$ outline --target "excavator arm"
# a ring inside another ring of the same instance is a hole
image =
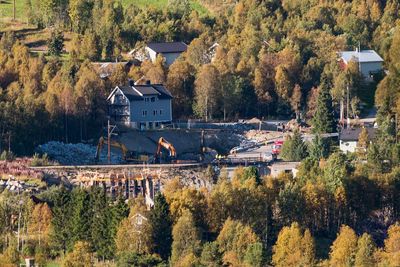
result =
[[[159,139],[156,154],[156,158],[159,159],[161,158],[162,148],[164,148],[169,151],[169,157],[173,159],[175,159],[177,155],[175,147],[169,142],[164,138],[163,137],[159,137],[161,138]]]
[[[125,145],[121,143],[114,140],[111,140],[110,145],[113,147],[120,149],[122,153],[122,157],[125,162],[127,160],[127,156],[129,152]],[[100,161],[99,160],[102,148],[108,141],[103,137],[101,137],[98,143],[96,152],[95,157],[96,162]]]

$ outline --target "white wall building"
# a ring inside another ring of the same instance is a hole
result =
[[[187,50],[187,45],[183,42],[165,42],[163,43],[149,43],[146,47],[145,49],[148,56],[153,63],[154,63],[158,55],[164,56],[166,65],[169,66],[184,52]]]
[[[340,149],[343,153],[352,153],[356,152],[359,138],[362,128],[353,128],[349,129],[343,129],[340,133],[339,137]],[[368,133],[368,137],[370,141],[371,140],[375,138],[376,132],[376,128],[366,128]]]

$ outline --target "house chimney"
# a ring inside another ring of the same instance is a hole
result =
[[[128,79],[128,85],[130,86],[134,86],[135,85],[135,81],[131,79]]]
[[[150,80],[146,80],[146,85],[150,85],[151,83],[151,81]]]

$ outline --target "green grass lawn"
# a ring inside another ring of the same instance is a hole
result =
[[[131,4],[138,5],[136,6],[143,7],[148,7],[150,6],[161,9],[167,6],[168,2],[168,0],[121,0],[122,3],[125,7],[130,5]]]
[[[0,0],[0,20],[3,21],[8,21],[12,19],[13,17],[13,2],[14,0]],[[26,22],[26,13],[25,6],[26,0],[15,0],[16,3],[16,18],[22,22]]]
[[[163,9],[168,5],[168,0],[120,0],[125,7],[131,4],[136,5],[140,7],[147,7],[151,6],[156,8]],[[10,21],[13,17],[13,0],[0,0],[0,22],[5,22]],[[21,22],[27,22],[26,15],[26,7],[25,9],[26,0],[16,0],[16,18]],[[197,10],[200,14],[204,14],[208,13],[208,10],[196,0],[191,0],[191,7],[195,10]],[[36,1],[34,0],[31,2]]]
[[[126,7],[132,4],[136,5],[140,7],[147,7],[151,6],[160,9],[166,8],[168,4],[168,0],[121,0],[123,5]],[[196,0],[191,0],[190,3],[192,9],[197,11],[201,14],[205,14],[208,13],[208,10]]]

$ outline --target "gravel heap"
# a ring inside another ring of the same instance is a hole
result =
[[[45,144],[38,146],[36,150],[38,153],[42,154],[46,153],[51,159],[56,161],[62,165],[80,165],[91,164],[95,163],[96,146],[81,143],[73,144],[67,144],[60,142],[52,141]],[[107,150],[104,146],[100,155],[99,163],[107,163]],[[122,157],[111,152],[111,162],[114,164],[118,164],[122,162]]]

